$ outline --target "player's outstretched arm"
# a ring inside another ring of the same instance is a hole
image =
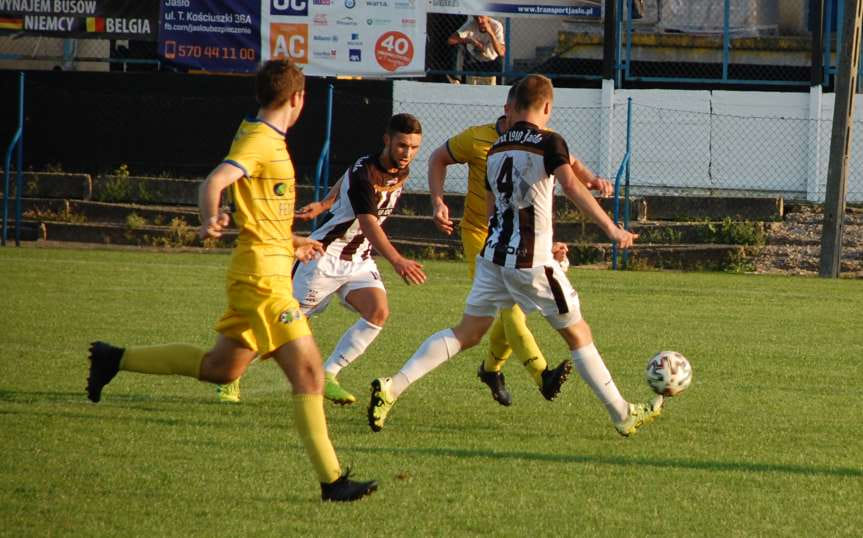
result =
[[[429,158],[428,165],[428,175],[429,191],[431,196],[433,220],[437,228],[445,234],[450,235],[453,230],[453,223],[449,216],[449,211],[444,201],[444,185],[446,173],[446,169],[449,165],[456,164],[445,144],[433,151]]]
[[[617,227],[593,197],[590,192],[575,175],[570,164],[563,164],[554,169],[554,174],[567,198],[571,201],[585,214],[600,226],[603,231],[612,241],[616,241],[621,248],[630,248],[638,235]]]
[[[198,235],[201,239],[208,238],[220,238],[223,231],[229,224],[230,218],[228,214],[219,210],[219,205],[222,191],[229,186],[244,176],[245,172],[237,166],[229,163],[223,162],[213,170],[199,187],[198,207],[201,226],[198,231]]]
[[[307,204],[296,211],[295,218],[301,221],[309,221],[322,213],[330,209],[338,198],[342,183],[341,177],[330,189],[326,197],[320,201]]]
[[[392,265],[397,274],[403,278],[407,284],[423,284],[427,278],[422,269],[422,265],[415,261],[403,257],[392,244],[381,227],[375,215],[367,214],[356,215],[362,232],[379,254],[385,257]]]

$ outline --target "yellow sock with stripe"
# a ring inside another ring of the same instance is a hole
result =
[[[494,321],[489,332],[489,354],[484,362],[483,369],[488,372],[499,372],[513,351],[507,341],[505,330],[501,317],[499,315]]]
[[[159,375],[179,375],[199,379],[200,367],[205,351],[195,346],[184,344],[167,344],[163,345],[130,347],[125,350],[120,363],[120,370]]]
[[[509,308],[500,310],[500,315],[505,331],[507,340],[517,358],[522,362],[529,374],[540,388],[542,385],[541,373],[547,369],[547,361],[538,346],[534,337],[527,326],[526,317],[518,305]]]
[[[293,409],[295,426],[302,440],[308,455],[321,483],[330,483],[338,479],[341,473],[338,460],[328,434],[323,405],[323,396],[314,394],[294,394],[293,399]]]

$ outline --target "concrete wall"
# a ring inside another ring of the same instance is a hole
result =
[[[790,199],[823,201],[826,179],[834,96],[817,90],[807,93],[665,90],[613,90],[608,83],[601,89],[556,89],[555,109],[550,126],[565,136],[572,152],[599,174],[612,178],[625,152],[626,101],[633,97],[631,182],[636,192],[646,193],[780,195]],[[394,111],[415,113],[424,123],[424,142],[413,168],[411,189],[427,190],[425,172],[430,152],[467,126],[491,122],[501,113],[507,87],[472,87],[399,81],[393,87]],[[863,121],[857,121],[852,144],[848,185],[849,201],[863,203]],[[466,166],[455,166],[448,173],[447,190],[463,193],[466,183]]]

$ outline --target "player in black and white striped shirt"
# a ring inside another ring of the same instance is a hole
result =
[[[374,379],[368,413],[369,424],[374,431],[380,431],[395,401],[408,386],[459,352],[477,344],[491,325],[499,309],[518,304],[525,313],[538,310],[561,335],[569,347],[575,368],[606,407],[618,433],[627,437],[661,413],[662,397],[658,396],[649,403],[632,404],[623,399],[594,344],[590,328],[581,316],[578,296],[552,254],[552,205],[554,181],[558,181],[564,194],[622,248],[630,247],[637,236],[616,226],[573,173],[567,145],[560,135],[545,129],[551,114],[553,95],[552,81],[540,75],[529,75],[517,84],[514,111],[509,128],[489,150],[487,162],[487,197],[490,218],[488,238],[476,261],[476,271],[462,320],[456,327],[441,331],[429,337],[393,377]]]
[[[330,218],[310,236],[321,243],[325,252],[321,257],[306,264],[295,263],[292,274],[293,292],[304,314],[310,316],[322,312],[335,294],[347,306],[360,314],[360,319],[346,331],[325,363],[324,397],[341,405],[356,402],[356,397],[340,386],[336,377],[341,370],[362,354],[380,332],[389,314],[386,291],[376,264],[371,255],[373,248],[391,263],[396,272],[409,284],[422,284],[426,278],[421,265],[400,255],[380,227],[393,210],[409,174],[409,165],[421,145],[422,131],[420,122],[411,114],[396,114],[390,119],[384,138],[384,147],[381,152],[360,157],[343,175],[323,201],[306,205],[296,217],[306,221],[329,208]]]

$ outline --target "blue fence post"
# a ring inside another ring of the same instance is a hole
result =
[[[332,82],[328,84],[326,114],[325,138],[323,146],[317,162],[315,178],[314,201],[319,201],[322,188],[328,187],[329,179],[331,134],[332,126],[332,114],[334,86]],[[313,232],[317,228],[318,218],[314,217],[312,225]]]
[[[620,219],[620,193],[621,181],[624,171],[628,171],[629,161],[631,157],[630,145],[631,107],[632,97],[627,98],[627,127],[626,152],[616,173],[614,187],[613,222],[617,225]],[[613,240],[612,245],[612,270],[616,270],[618,265],[618,245]],[[628,218],[626,222],[628,225]]]
[[[722,81],[728,81],[728,74],[730,47],[730,0],[724,0],[723,27],[723,39],[722,62]]]
[[[622,27],[623,5],[623,0],[608,0],[611,1],[616,1],[615,26],[615,34],[616,38],[614,63],[615,81],[615,87],[620,88],[622,84],[621,75],[622,65],[622,32],[620,31]]]
[[[834,27],[833,14],[833,8],[834,0],[825,0],[824,28],[823,29],[824,36],[823,43],[823,75],[822,86],[827,87],[830,82],[829,78],[831,69],[831,33]]]
[[[626,54],[626,58],[624,71],[627,79],[631,76],[632,46],[633,37],[632,14],[633,0],[628,0],[628,7],[626,13],[626,33],[627,39]]]
[[[625,172],[624,201],[624,210],[623,223],[624,229],[629,230],[630,226],[630,168],[632,159],[631,148],[631,132],[632,110],[632,97],[627,98],[627,114],[626,137],[626,154],[628,157],[626,161]],[[624,250],[623,255],[623,267],[627,269],[628,261],[628,250]]]
[[[17,173],[16,182],[15,219],[16,225],[15,234],[16,246],[20,246],[21,220],[21,202],[23,186],[23,175],[22,171],[23,157],[23,142],[25,73],[20,71],[19,76],[18,127],[7,149],[4,164],[4,180],[2,222],[2,233],[0,233],[0,246],[5,246],[8,233],[8,211],[10,184],[10,178],[12,154],[17,145]]]

